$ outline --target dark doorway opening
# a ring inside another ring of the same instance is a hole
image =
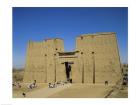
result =
[[[65,68],[66,72],[67,81],[70,81],[71,80],[70,76],[71,68],[71,64],[70,66],[69,62],[65,62],[65,66],[66,70]]]

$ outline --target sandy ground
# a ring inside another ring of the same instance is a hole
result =
[[[55,98],[104,98],[112,88],[112,85],[104,86],[106,85],[98,84],[95,85],[91,84],[75,84],[69,88],[62,91],[58,93],[54,94],[48,97]]]
[[[128,98],[128,87],[123,87],[125,88],[121,89],[114,88],[111,93],[107,98]]]
[[[27,94],[28,97],[28,94],[32,94],[32,92],[34,92],[38,90],[42,90],[43,88],[48,87],[48,84],[45,83],[41,84],[37,84],[39,85],[35,88],[33,89],[29,89],[26,87],[30,84],[25,84],[21,83],[20,86],[21,84],[21,88],[18,88],[14,87],[13,90],[13,98],[23,98],[22,94],[23,92]]]
[[[48,98],[46,97],[51,98],[104,98],[112,88],[113,85],[110,85],[106,86],[102,84],[95,84],[97,85],[89,84],[66,84],[63,86],[59,86],[56,88],[48,88],[48,85],[46,84],[38,84],[38,87],[34,89],[30,90],[31,89],[27,89],[27,84],[22,84],[22,88],[20,89],[13,89],[13,98],[23,98],[22,93],[25,92],[26,94],[26,98]]]
[[[13,98],[24,98],[22,95],[23,92],[26,93],[26,98],[46,98],[51,95],[59,92],[65,89],[66,89],[72,85],[70,84],[66,84],[63,86],[59,86],[55,88],[48,88],[48,84],[38,84],[37,88],[32,89],[28,89],[27,86],[29,84],[22,84],[22,88],[14,88],[13,91]]]

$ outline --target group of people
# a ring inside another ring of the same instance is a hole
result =
[[[37,86],[36,80],[33,80],[35,81],[27,86],[30,90],[31,89],[38,87]],[[24,92],[22,93],[23,97],[26,97],[26,93]]]
[[[27,88],[32,89],[37,87],[36,80],[34,80],[35,81],[27,86],[29,87]]]
[[[21,86],[19,82],[16,82],[11,85],[14,87],[21,88]]]
[[[58,86],[64,86],[62,85],[67,84],[67,82],[58,81],[54,83],[49,83],[48,87],[51,88],[56,88]]]

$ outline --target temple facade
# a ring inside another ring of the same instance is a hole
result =
[[[70,52],[65,52],[64,49],[64,45],[63,40],[58,38],[52,39],[48,39],[41,42],[37,42],[29,41],[27,52],[26,60],[24,77],[23,81],[26,83],[31,82],[35,80],[39,83],[50,83],[60,81],[67,81],[71,80],[74,83],[103,83],[108,80],[108,83],[116,83],[121,77],[121,68],[119,52],[117,42],[116,33],[112,32],[105,32],[107,33],[86,34],[81,35],[76,38],[76,46],[74,51]]]

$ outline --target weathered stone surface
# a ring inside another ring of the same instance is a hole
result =
[[[69,78],[70,80],[71,78],[74,83],[105,83],[103,82],[107,81],[110,83],[114,83],[119,79],[121,75],[120,62],[119,52],[118,50],[117,41],[115,33],[108,32],[110,33],[85,34],[76,38],[76,47],[75,51],[71,52],[64,52],[64,47],[63,40],[58,38],[54,39],[50,39],[40,42],[34,42],[30,41],[28,45],[27,52],[26,64],[24,78],[24,82],[31,82],[35,80],[37,80],[37,82],[43,82],[41,83],[48,82],[65,81],[68,79],[66,73],[67,67],[68,69],[67,62],[70,66],[72,70],[68,72]]]

